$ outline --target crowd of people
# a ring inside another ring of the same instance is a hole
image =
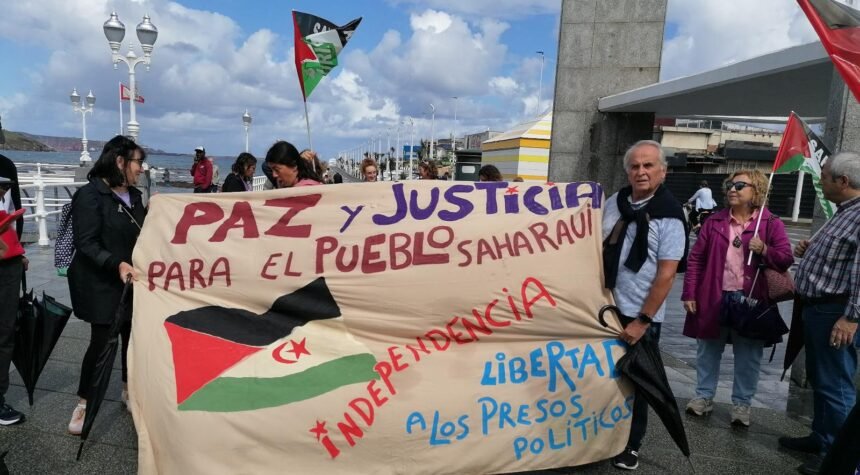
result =
[[[618,338],[633,346],[645,337],[658,344],[666,310],[666,301],[677,273],[684,272],[682,299],[686,315],[683,334],[695,340],[697,380],[694,397],[685,407],[692,416],[704,417],[713,411],[722,355],[727,344],[733,345],[734,365],[730,424],[746,428],[752,424],[750,408],[757,389],[764,349],[780,341],[787,329],[775,324],[753,330],[749,319],[765,316],[771,322],[783,322],[769,289],[768,273],[785,274],[796,258],[803,258],[795,274],[796,292],[802,304],[807,369],[814,396],[812,433],[802,438],[779,438],[781,446],[814,455],[800,468],[802,473],[817,473],[838,432],[855,403],[856,391],[853,380],[857,367],[857,330],[860,308],[860,155],[845,152],[835,155],[823,167],[821,182],[825,197],[838,205],[838,212],[810,239],[799,242],[793,252],[782,221],[767,208],[768,179],[757,170],[735,170],[723,181],[725,208],[706,219],[692,248],[689,244],[690,226],[681,205],[664,185],[668,165],[660,143],[646,139],[631,146],[622,160],[629,184],[606,199],[603,215],[603,280],[623,315],[624,330]],[[108,326],[119,303],[126,278],[136,276],[130,257],[148,212],[136,187],[147,153],[130,139],[119,135],[110,140],[88,174],[89,183],[78,190],[72,201],[75,254],[68,272],[71,299],[76,316],[91,325],[90,343],[82,362],[78,397],[68,428],[71,434],[81,434],[95,359],[107,343]],[[289,142],[278,141],[268,149],[262,167],[270,188],[287,188],[343,182],[339,173],[329,177],[313,150],[300,151]],[[17,301],[22,276],[28,265],[20,239],[20,223],[0,229],[0,302]],[[15,306],[0,305],[0,425],[23,421],[23,415],[5,403],[15,317]],[[617,468],[636,470],[647,426],[648,408],[644,398],[636,394],[627,448],[611,460]],[[248,153],[239,154],[220,192],[251,192],[258,159]],[[0,218],[22,205],[13,185],[17,179],[12,162],[0,155]],[[195,193],[213,192],[213,166],[203,147],[198,146],[192,171]],[[128,402],[126,359],[131,323],[122,328],[122,402]],[[717,205],[706,182],[692,199],[697,210],[711,210]],[[379,167],[371,157],[359,164],[363,182],[377,182]],[[479,169],[479,181],[504,181],[499,169],[489,164]],[[438,169],[432,161],[421,161],[418,168],[421,179],[438,179]],[[751,301],[763,305],[767,313],[753,316],[742,309]]]

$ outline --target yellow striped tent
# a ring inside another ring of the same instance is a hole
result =
[[[528,181],[532,180],[546,182],[548,175],[548,167],[550,147],[552,111],[537,119],[521,124],[510,130],[482,143],[482,165],[493,164],[500,170],[504,178],[509,181],[519,176]]]

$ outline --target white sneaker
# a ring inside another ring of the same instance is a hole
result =
[[[713,403],[711,399],[699,398],[695,398],[690,400],[686,406],[686,412],[698,416],[703,416],[713,411]]]
[[[130,412],[131,411],[129,403],[129,395],[128,390],[122,390],[121,397],[121,401],[123,404],[126,410]]]
[[[735,426],[744,427],[750,427],[750,406],[742,405],[733,405],[731,413],[731,424]]]
[[[79,404],[75,408],[68,426],[68,432],[73,435],[81,435],[82,429],[86,413],[86,404]]]

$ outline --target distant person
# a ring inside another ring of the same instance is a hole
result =
[[[0,210],[4,210],[10,213],[22,207],[20,189],[18,183],[18,173],[15,164],[8,158],[0,153],[0,176],[7,178],[12,182],[10,190],[4,196],[0,201]],[[24,221],[23,216],[16,221],[15,226],[16,231],[19,241],[23,233]],[[3,140],[0,144],[5,143],[5,135]],[[2,131],[2,125],[0,125],[0,131]]]
[[[227,176],[221,189],[222,192],[238,192],[253,191],[253,179],[256,168],[257,159],[251,153],[243,152],[237,158],[232,167],[232,172]]]
[[[367,158],[363,159],[360,165],[360,169],[362,177],[364,182],[376,182],[378,179],[378,169],[376,161],[372,158]]]
[[[825,199],[837,204],[837,213],[809,240],[800,240],[795,249],[795,256],[801,258],[795,277],[798,295],[802,304],[806,367],[813,393],[813,410],[812,433],[800,438],[782,437],[777,441],[783,447],[814,455],[798,469],[803,473],[819,473],[823,458],[830,450],[836,436],[855,404],[857,392],[854,382],[857,371],[858,322],[860,322],[860,285],[857,280],[860,275],[860,175],[860,154],[841,151],[822,166],[820,183]],[[854,451],[858,446],[854,440]]]
[[[165,186],[169,186],[170,182],[170,170],[166,168],[164,170],[163,177],[163,181]]]
[[[419,165],[419,179],[424,180],[438,180],[438,169],[436,163],[432,160],[424,160]]]
[[[195,150],[194,162],[190,171],[193,178],[194,193],[207,193],[211,192],[213,181],[213,164],[211,159],[205,155],[205,148],[199,145]]]
[[[343,178],[341,174],[339,173],[335,173],[333,177],[333,184],[339,184],[343,183]]]
[[[712,211],[717,205],[713,198],[712,192],[706,180],[702,180],[700,183],[699,188],[694,194],[686,203],[693,206],[693,211],[690,216],[690,224],[694,227],[700,224],[698,219],[703,213]]]
[[[488,164],[481,167],[478,174],[480,182],[499,182],[503,181],[502,175],[497,167],[493,165]]]
[[[94,372],[100,355],[108,344],[111,325],[120,302],[127,276],[137,277],[132,263],[132,254],[147,213],[142,201],[142,192],[136,188],[147,155],[138,144],[124,136],[116,136],[105,144],[103,151],[87,175],[89,183],[78,189],[72,199],[72,221],[75,251],[68,273],[70,295],[75,316],[90,324],[91,334],[89,345],[82,363],[80,381],[77,393],[80,399],[74,410],[68,426],[68,432],[76,436],[81,433]],[[122,401],[128,409],[127,357],[131,326],[131,314],[119,331],[122,338],[121,359]]]
[[[24,249],[20,243],[19,235],[15,227],[10,224],[0,231],[0,425],[9,425],[18,423],[24,420],[25,416],[10,406],[4,399],[9,386],[9,375],[14,346],[18,305],[17,303],[21,294],[21,283],[23,274],[28,268],[29,263],[24,254]],[[17,186],[8,176],[0,176],[0,208],[0,217],[5,217],[9,208],[5,206],[11,203],[13,212],[18,209],[10,195]],[[9,159],[1,156],[4,161]]]
[[[446,171],[443,175],[443,179],[447,181],[452,179],[451,178],[450,172]]]
[[[301,157],[297,149],[291,143],[284,141],[278,141],[268,151],[266,157],[266,162],[272,170],[273,175],[277,180],[279,188],[288,188],[300,186],[310,186],[321,185],[320,178],[314,169],[311,161]]]

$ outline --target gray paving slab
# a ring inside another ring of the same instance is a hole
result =
[[[105,402],[80,462],[74,460],[80,439],[67,434],[66,427],[77,398],[76,394],[81,362],[89,341],[89,326],[73,317],[67,326],[37,386],[34,408],[27,407],[26,394],[19,376],[13,373],[6,400],[27,415],[27,422],[14,426],[0,427],[0,452],[8,449],[7,464],[13,474],[124,474],[137,472],[137,442],[132,419],[119,401],[121,388],[118,359],[115,366]],[[739,430],[729,426],[732,358],[730,349],[722,361],[715,413],[705,418],[684,417],[692,452],[692,460],[698,474],[770,474],[793,473],[796,466],[803,462],[803,456],[778,450],[776,440],[779,435],[801,436],[808,433],[811,402],[810,390],[778,380],[782,372],[782,348],[778,348],[773,363],[763,363],[761,380],[752,413],[752,428]],[[681,336],[684,315],[680,304],[681,278],[673,286],[661,340],[667,375],[681,409],[694,394],[696,378],[695,367],[695,340]],[[689,466],[656,418],[653,414],[641,455],[640,474],[691,474]],[[55,274],[53,266],[53,249],[28,246],[27,253],[31,259],[30,286],[46,292],[64,303],[69,304],[67,281]],[[532,473],[551,474],[604,474],[620,473],[606,461],[582,467],[564,468]],[[790,308],[782,314],[790,316]]]

